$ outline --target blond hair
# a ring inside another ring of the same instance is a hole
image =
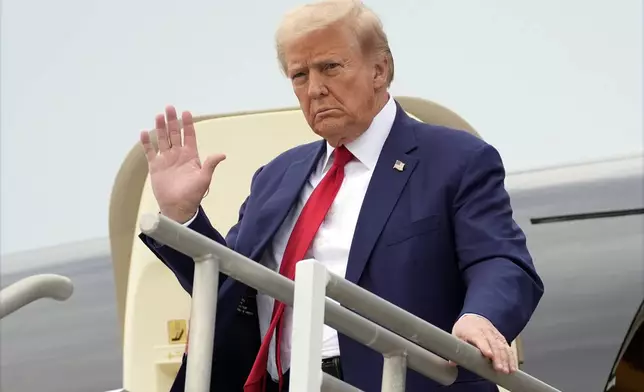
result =
[[[382,23],[379,17],[359,0],[324,0],[298,7],[285,15],[276,32],[275,40],[277,55],[282,71],[286,73],[285,47],[290,42],[308,34],[331,26],[340,23],[351,30],[356,37],[361,47],[363,54],[380,56],[385,56],[389,65],[387,80],[387,86],[392,83],[394,75],[394,61]]]

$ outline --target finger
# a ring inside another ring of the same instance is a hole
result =
[[[140,139],[147,161],[149,162],[155,158],[157,154],[151,142],[149,134],[147,131],[142,131],[140,135]]]
[[[169,136],[171,146],[181,146],[181,132],[176,110],[173,106],[166,106],[166,117]]]
[[[493,351],[489,341],[483,333],[478,331],[470,338],[466,340],[471,343],[477,347],[486,358],[493,359]]]
[[[208,175],[212,177],[214,171],[218,164],[226,158],[224,154],[218,154],[210,156],[205,160],[205,161],[203,165],[202,170],[205,170]]]
[[[167,125],[163,114],[158,114],[155,119],[155,127],[157,134],[158,143],[159,151],[163,152],[167,151],[170,147],[167,130]]]
[[[508,374],[514,371],[513,368],[515,363],[513,358],[514,357],[511,346],[507,342],[505,338],[499,333],[495,330],[501,346],[505,354],[505,364],[506,362],[505,372]]]
[[[185,146],[195,149],[197,148],[196,135],[193,119],[191,113],[188,111],[184,111],[182,114],[183,131],[184,143]]]
[[[505,339],[490,329],[486,331],[486,337],[490,343],[493,353],[493,361],[495,369],[500,372],[509,373],[509,359],[508,352],[507,348],[509,347],[505,341]]]
[[[511,346],[509,352],[510,358],[510,372],[516,372],[518,369],[518,359],[515,353]]]

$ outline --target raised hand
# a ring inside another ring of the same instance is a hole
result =
[[[222,154],[216,154],[208,157],[202,165],[199,157],[193,120],[191,112],[182,112],[183,138],[176,110],[172,105],[165,108],[165,116],[162,114],[156,115],[155,126],[158,138],[158,154],[151,143],[149,133],[145,131],[141,132],[140,139],[147,159],[152,189],[162,214],[178,222],[183,223],[191,219],[197,211],[202,199],[209,188],[215,168],[226,156]]]

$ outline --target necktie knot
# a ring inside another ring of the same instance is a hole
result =
[[[349,162],[353,159],[353,154],[343,145],[336,148],[335,151],[334,163],[333,164],[334,166],[343,167]]]

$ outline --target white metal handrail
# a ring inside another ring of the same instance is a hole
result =
[[[444,385],[451,385],[457,377],[457,369],[449,365],[446,360],[433,353],[433,351],[511,391],[540,392],[557,392],[558,390],[519,370],[510,375],[498,374],[477,349],[445,332],[355,285],[341,278],[325,273],[323,291],[343,304],[356,309],[371,319],[375,317],[382,326],[348,309],[324,295],[323,318],[325,323],[341,333],[381,353],[386,358],[382,376],[389,384],[404,384],[404,373],[408,367]],[[284,303],[293,306],[295,285],[293,281],[249,259],[203,235],[160,214],[147,214],[141,217],[140,228],[144,234],[192,258],[195,262],[195,269],[192,295],[191,326],[191,348],[186,375],[186,390],[207,392],[209,388],[214,332],[219,271]],[[301,334],[295,332],[295,315],[299,315],[297,323],[305,328],[317,328],[316,315],[303,313],[302,307],[295,306],[294,311],[294,351],[296,346],[317,344],[315,339],[303,340]],[[333,390],[355,391],[355,388],[339,380],[331,380],[322,374],[321,380],[295,376],[295,382],[315,382],[325,390],[331,390],[328,382],[334,382]],[[357,304],[363,298],[380,309]],[[309,295],[313,300],[315,287],[311,286]],[[304,366],[305,362],[299,362],[293,366]],[[424,348],[413,342],[422,343]]]
[[[141,231],[151,238],[193,258],[195,265],[192,293],[191,324],[191,340],[190,359],[186,371],[186,390],[195,391],[208,391],[210,378],[214,332],[212,327],[216,310],[219,271],[288,305],[293,305],[294,287],[293,281],[186,227],[159,214],[149,214],[142,217],[140,223]],[[394,354],[403,349],[408,352],[410,367],[422,374],[444,385],[450,385],[456,379],[457,370],[448,364],[445,360],[390,331],[362,317],[332,301],[325,301],[325,323],[351,338],[383,354]]]
[[[518,371],[512,374],[501,373],[494,370],[490,363],[477,348],[464,341],[457,339],[450,334],[403,309],[335,274],[324,270],[324,276],[317,278],[326,280],[326,295],[359,314],[364,316],[400,335],[416,343],[420,346],[445,358],[449,359],[504,388],[511,391],[539,392],[544,391],[557,391],[553,387],[522,371]],[[320,270],[318,274],[323,275]]]
[[[37,300],[44,298],[49,298],[60,301],[65,301],[73,294],[73,286],[72,281],[68,278],[60,275],[52,274],[39,274],[24,278],[8,286],[0,291],[0,319]]]

